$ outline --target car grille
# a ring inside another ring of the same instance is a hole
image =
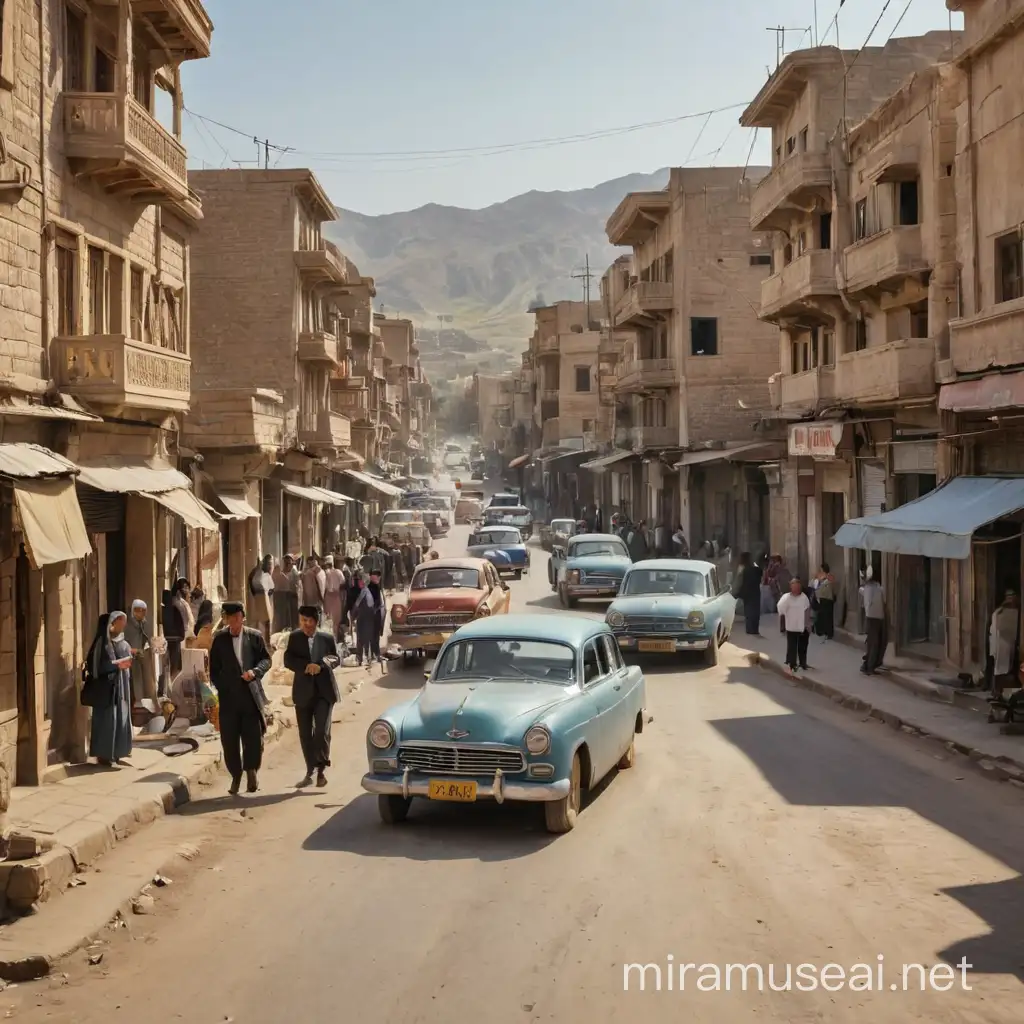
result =
[[[415,613],[407,616],[406,623],[411,626],[437,626],[460,625],[471,621],[474,613],[466,612],[464,613],[445,613],[437,614]]]
[[[677,618],[632,615],[626,617],[624,628],[628,630],[640,630],[650,633],[676,633],[688,630],[685,619]]]
[[[472,746],[453,744],[430,745],[431,744],[401,744],[398,753],[399,768],[408,768],[415,772],[470,775],[493,775],[499,767],[505,773],[518,773],[525,770],[525,758],[521,751],[513,748]]]
[[[591,586],[608,588],[621,586],[622,581],[622,577],[605,574],[581,573],[581,584]]]

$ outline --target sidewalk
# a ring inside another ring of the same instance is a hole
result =
[[[821,694],[844,706],[870,715],[906,732],[934,739],[970,759],[987,776],[999,781],[1008,780],[1024,788],[1024,737],[1001,734],[999,725],[988,723],[986,715],[971,707],[961,707],[938,698],[931,690],[945,689],[899,672],[883,672],[872,677],[860,672],[862,654],[858,649],[843,643],[812,637],[808,653],[809,669],[792,678],[784,664],[785,641],[778,631],[778,617],[766,615],[761,618],[761,637],[746,635],[740,620],[729,642],[739,650],[750,652],[752,662],[774,671],[798,686]]]

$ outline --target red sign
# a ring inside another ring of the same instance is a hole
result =
[[[843,434],[843,424],[839,422],[831,423],[812,423],[792,425],[790,429],[788,450],[790,455],[809,457],[819,459],[834,459]]]

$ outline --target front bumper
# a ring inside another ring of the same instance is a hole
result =
[[[506,800],[529,802],[551,802],[563,799],[570,793],[570,779],[564,779],[547,782],[534,782],[512,781],[500,771],[488,782],[463,776],[440,775],[427,777],[406,772],[399,775],[385,775],[369,773],[363,776],[361,783],[364,790],[377,795],[393,795],[407,798],[429,796],[429,781],[460,782],[477,781],[477,799],[495,799],[499,804]]]
[[[390,636],[390,642],[403,650],[420,650],[437,652],[456,630],[450,627],[443,632],[436,630],[411,630],[403,631],[398,627],[392,626]]]
[[[592,586],[585,583],[580,584],[567,584],[567,590],[568,596],[579,598],[599,598],[614,597],[618,595],[619,591],[619,586],[612,587],[608,586]]]
[[[616,633],[616,639],[619,645],[620,649],[645,653],[657,653],[657,649],[648,648],[645,652],[641,645],[653,644],[674,643],[674,651],[704,650],[708,648],[711,642],[710,637],[702,635],[693,635],[667,636],[663,634],[657,635],[637,635]]]

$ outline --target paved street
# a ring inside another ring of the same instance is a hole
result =
[[[364,730],[377,711],[414,693],[423,675],[396,665],[361,690],[334,734],[335,761],[328,790],[296,793],[300,761],[293,738],[274,750],[260,796],[233,804],[250,810],[243,819],[222,800],[199,801],[165,824],[209,829],[214,842],[186,878],[159,892],[156,913],[113,935],[102,964],[90,968],[79,953],[61,976],[0,993],[0,1011],[25,1020],[189,1022],[374,1021],[402,1024],[465,1021],[855,1021],[1008,1022],[1021,1020],[1024,823],[1021,790],[982,781],[922,744],[751,667],[731,643],[714,671],[695,660],[651,665],[648,676],[650,723],[639,741],[636,767],[611,779],[588,803],[573,833],[550,837],[536,808],[415,806],[406,826],[388,828],[379,822],[374,799],[360,792]],[[882,955],[883,991],[760,992],[752,973],[745,993],[738,973],[725,992],[725,964],[760,964],[782,983],[786,964],[872,964],[876,979]],[[960,962],[973,963],[966,990],[921,993],[918,973],[909,974],[912,991],[902,992],[902,963]],[[512,585],[514,610],[562,615],[546,585],[545,554],[534,548],[532,575]],[[677,964],[718,964],[723,971],[722,991],[696,991],[696,973],[685,974],[685,991],[667,991],[669,957]],[[656,992],[652,970],[642,993],[636,972],[624,993],[624,963],[660,963],[665,991]],[[462,552],[467,528],[456,528],[441,551]]]

